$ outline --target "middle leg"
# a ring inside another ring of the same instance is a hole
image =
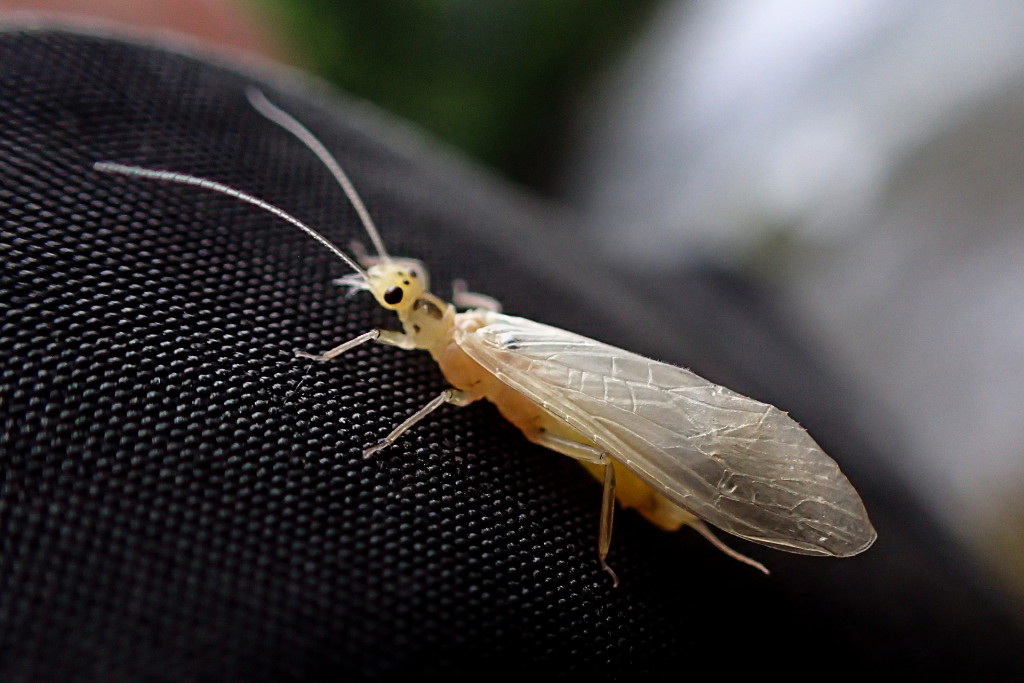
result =
[[[397,441],[403,434],[434,411],[445,404],[452,404],[458,406],[465,406],[472,402],[473,398],[466,392],[450,387],[437,396],[400,424],[387,436],[379,443],[364,450],[364,457],[368,458]]]

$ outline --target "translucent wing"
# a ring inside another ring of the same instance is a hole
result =
[[[486,325],[473,331],[456,330],[456,342],[472,358],[504,382],[542,406],[603,449],[676,504],[728,532],[778,549],[805,554],[847,556],[866,550],[877,537],[858,494],[839,468],[795,421],[776,408],[741,395],[706,380],[685,369],[658,362],[559,329],[519,318],[488,312]]]

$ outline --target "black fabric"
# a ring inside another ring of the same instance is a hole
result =
[[[316,88],[287,72],[223,66],[172,52],[56,31],[0,34],[0,301],[1,305],[0,674],[5,680],[183,680],[374,679],[455,674],[686,678],[704,674],[1020,673],[1022,639],[1010,605],[922,510],[888,464],[896,456],[845,418],[852,394],[813,363],[757,288],[711,268],[693,268],[667,283],[617,276],[588,259],[585,245],[560,242],[551,229],[566,216],[490,180],[365,108],[312,94]],[[770,578],[723,556],[692,532],[658,532],[631,512],[620,513],[610,560],[623,582],[615,589],[595,558],[600,488],[578,465],[527,443],[489,404],[444,409],[371,461],[360,452],[446,386],[427,354],[369,345],[328,366],[293,357],[294,349],[320,350],[393,319],[364,294],[347,298],[330,280],[346,273],[344,265],[296,230],[244,204],[206,191],[98,174],[91,164],[108,160],[193,173],[252,192],[322,229],[341,246],[363,237],[354,212],[315,157],[249,107],[243,89],[252,82],[310,127],[343,162],[380,225],[392,254],[424,258],[442,296],[455,276],[503,300],[508,310],[680,363],[793,412],[842,464],[865,498],[880,535],[875,548],[851,560],[798,557],[727,539],[774,570]]]

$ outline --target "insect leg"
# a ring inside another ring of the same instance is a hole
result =
[[[762,564],[730,548],[713,534],[704,522],[697,520],[695,521],[688,521],[687,524],[696,530],[718,549],[730,557],[755,568],[761,571],[766,575],[770,574],[769,570]]]
[[[610,548],[615,507],[615,473],[613,461],[607,453],[593,446],[554,435],[543,430],[536,438],[537,443],[557,452],[581,461],[600,465],[604,467],[602,504],[598,544],[600,566],[613,577],[613,587],[617,586],[619,581],[617,575],[605,561]]]
[[[375,329],[365,333],[320,354],[313,354],[300,350],[295,351],[297,356],[319,361],[329,361],[353,348],[369,341],[373,341],[406,349],[416,348],[412,340],[402,333],[386,330]]]
[[[613,518],[615,507],[615,470],[612,462],[609,458],[604,467],[604,480],[599,538],[599,557],[602,568],[613,577],[613,587],[617,587],[619,582],[617,575],[605,561],[610,548]]]
[[[452,303],[458,308],[471,308],[482,309],[498,313],[502,311],[502,305],[495,299],[487,295],[468,291],[467,285],[465,280],[457,279],[452,282],[453,293],[452,298]]]
[[[438,408],[447,403],[459,406],[466,406],[474,400],[467,393],[457,389],[449,388],[437,396],[400,424],[381,442],[364,450],[364,457],[368,458],[396,441],[408,430]]]
[[[618,579],[605,560],[610,546],[614,506],[615,482],[614,467],[610,457],[604,452],[592,446],[545,432],[541,432],[535,439],[539,444],[575,459],[594,464],[604,465],[604,490],[599,541],[599,556],[602,567],[614,577],[617,586]],[[685,522],[726,555],[768,574],[768,569],[762,564],[730,548],[716,536],[703,521],[694,518]]]
[[[363,267],[368,268],[381,262],[383,259],[379,256],[369,254],[361,241],[357,240],[352,240],[349,244],[349,248],[357,260]]]

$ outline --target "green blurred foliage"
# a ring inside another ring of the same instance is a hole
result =
[[[362,97],[401,117],[415,122],[449,143],[516,180],[544,189],[552,166],[544,158],[556,156],[564,138],[566,122],[581,90],[641,30],[655,3],[650,0],[261,0],[287,41],[307,67],[356,96]]]

